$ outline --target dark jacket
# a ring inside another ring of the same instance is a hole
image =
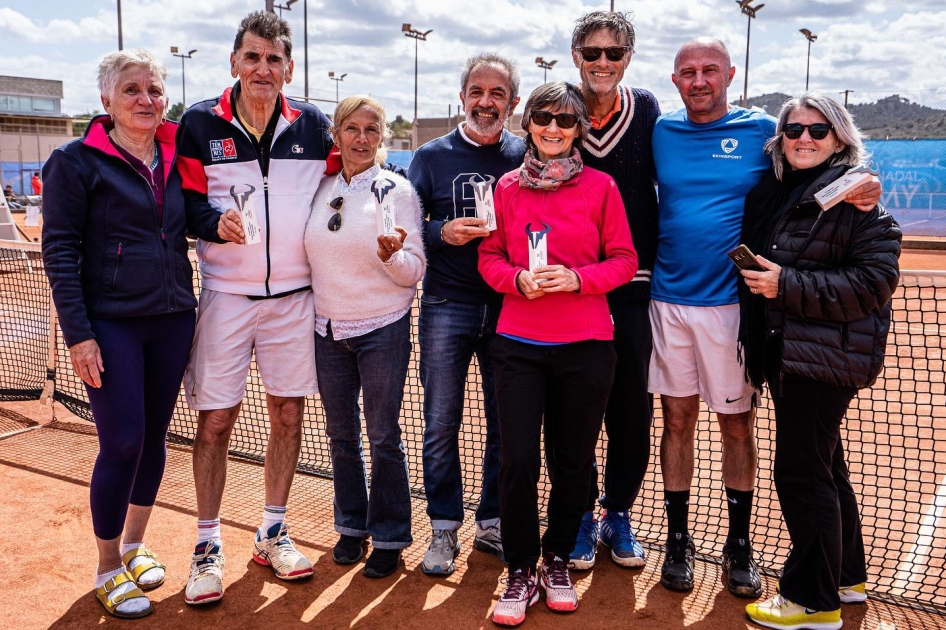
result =
[[[891,315],[890,299],[898,283],[901,231],[895,220],[881,205],[866,213],[845,202],[823,212],[812,196],[842,175],[847,167],[821,168],[786,173],[782,183],[771,172],[747,195],[743,228],[743,242],[756,252],[781,266],[778,295],[771,299],[749,293],[744,282],[740,282],[741,323],[740,332],[749,380],[759,387],[764,376],[775,389],[784,376],[803,377],[845,387],[864,388],[872,384],[882,368]]]
[[[163,221],[159,222],[157,206],[149,184],[121,155],[107,137],[106,115],[92,120],[84,137],[66,144],[53,152],[43,168],[44,194],[42,248],[45,269],[50,281],[53,298],[67,347],[94,338],[89,319],[148,316],[196,308],[197,303],[193,289],[191,264],[188,259],[183,198],[174,166],[176,124],[166,122],[158,128],[155,138],[161,152],[166,182]]]

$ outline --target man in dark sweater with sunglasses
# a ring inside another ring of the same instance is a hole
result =
[[[604,494],[599,498],[597,478],[589,489],[588,506],[569,566],[580,570],[593,567],[599,537],[611,550],[611,558],[622,567],[642,567],[645,562],[644,550],[635,538],[629,512],[640,490],[649,462],[653,401],[648,391],[647,374],[651,351],[651,328],[648,313],[651,274],[656,250],[657,201],[651,139],[654,124],[660,113],[657,101],[649,91],[619,85],[634,53],[635,27],[624,13],[596,11],[579,18],[572,35],[572,57],[582,79],[581,88],[593,125],[580,150],[584,164],[609,174],[616,182],[626,210],[634,244],[639,256],[639,271],[633,280],[607,295],[614,325],[614,339],[617,358],[615,377],[604,420],[609,442],[604,478]],[[602,507],[600,524],[594,513],[596,500]]]

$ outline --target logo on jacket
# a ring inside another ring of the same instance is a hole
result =
[[[304,152],[304,148],[298,144],[294,144],[291,148],[291,152],[294,154],[301,154]]]
[[[727,154],[732,153],[738,146],[738,140],[731,138],[726,138],[721,141],[721,149]]]
[[[238,158],[234,140],[230,138],[219,140],[211,140],[210,144],[211,160],[214,162],[224,160],[230,160]]]

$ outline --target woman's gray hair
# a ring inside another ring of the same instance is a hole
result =
[[[569,108],[579,117],[579,133],[572,144],[573,148],[580,148],[583,140],[590,129],[590,120],[586,104],[579,88],[573,84],[565,82],[550,82],[536,88],[530,95],[525,105],[521,121],[522,129],[527,132],[526,143],[531,150],[535,148],[530,132],[532,111],[550,107],[563,110]]]
[[[374,113],[377,117],[381,131],[382,137],[381,145],[377,152],[375,162],[382,165],[386,162],[387,150],[385,143],[391,139],[392,132],[387,122],[385,109],[380,102],[368,95],[354,95],[341,100],[337,105],[333,115],[332,132],[337,142],[341,126],[346,119],[362,107]]]
[[[160,79],[160,83],[163,91],[167,77],[167,71],[164,65],[146,49],[138,48],[113,52],[103,58],[98,67],[98,87],[101,95],[110,99],[114,97],[114,92],[121,74],[132,67],[141,67],[147,69]],[[168,103],[168,95],[164,93],[165,107]]]
[[[828,96],[816,91],[810,91],[784,102],[779,113],[775,135],[765,143],[765,152],[771,154],[774,173],[778,179],[782,180],[786,162],[786,158],[782,145],[783,135],[782,131],[790,115],[799,108],[811,109],[820,112],[833,127],[833,131],[843,148],[827,160],[829,166],[845,165],[853,167],[864,164],[870,155],[863,143],[865,137],[857,127],[847,109]]]

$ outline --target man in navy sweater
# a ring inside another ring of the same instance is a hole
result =
[[[600,526],[593,513],[598,495],[597,478],[589,489],[588,506],[569,566],[578,569],[589,569],[594,565],[598,536],[611,550],[612,559],[621,567],[643,567],[645,552],[633,533],[629,512],[640,490],[649,462],[653,398],[648,392],[648,372],[652,343],[649,315],[650,282],[657,244],[657,201],[651,135],[660,110],[657,101],[650,91],[620,85],[634,52],[635,28],[624,13],[596,11],[579,18],[572,35],[572,57],[582,79],[581,87],[590,116],[592,127],[580,150],[584,164],[609,174],[616,182],[626,210],[640,266],[634,280],[607,294],[613,320],[617,358],[615,377],[605,416],[608,445]]]
[[[488,287],[477,270],[479,242],[489,234],[485,219],[476,218],[475,183],[493,182],[522,164],[526,144],[503,127],[518,103],[519,71],[513,62],[494,54],[482,54],[469,58],[462,73],[460,97],[466,117],[457,129],[417,149],[409,169],[409,178],[420,196],[424,214],[424,237],[428,258],[428,269],[424,280],[419,321],[420,367],[425,396],[424,403],[425,428],[423,451],[424,479],[432,536],[421,567],[424,574],[450,575],[460,548],[457,531],[463,520],[463,492],[459,448],[459,433],[462,419],[466,378],[473,355],[478,358],[486,419],[482,488],[476,519],[475,548],[503,558],[499,521],[498,477],[500,452],[498,415],[494,393],[493,368],[487,349],[494,335],[502,298]]]

